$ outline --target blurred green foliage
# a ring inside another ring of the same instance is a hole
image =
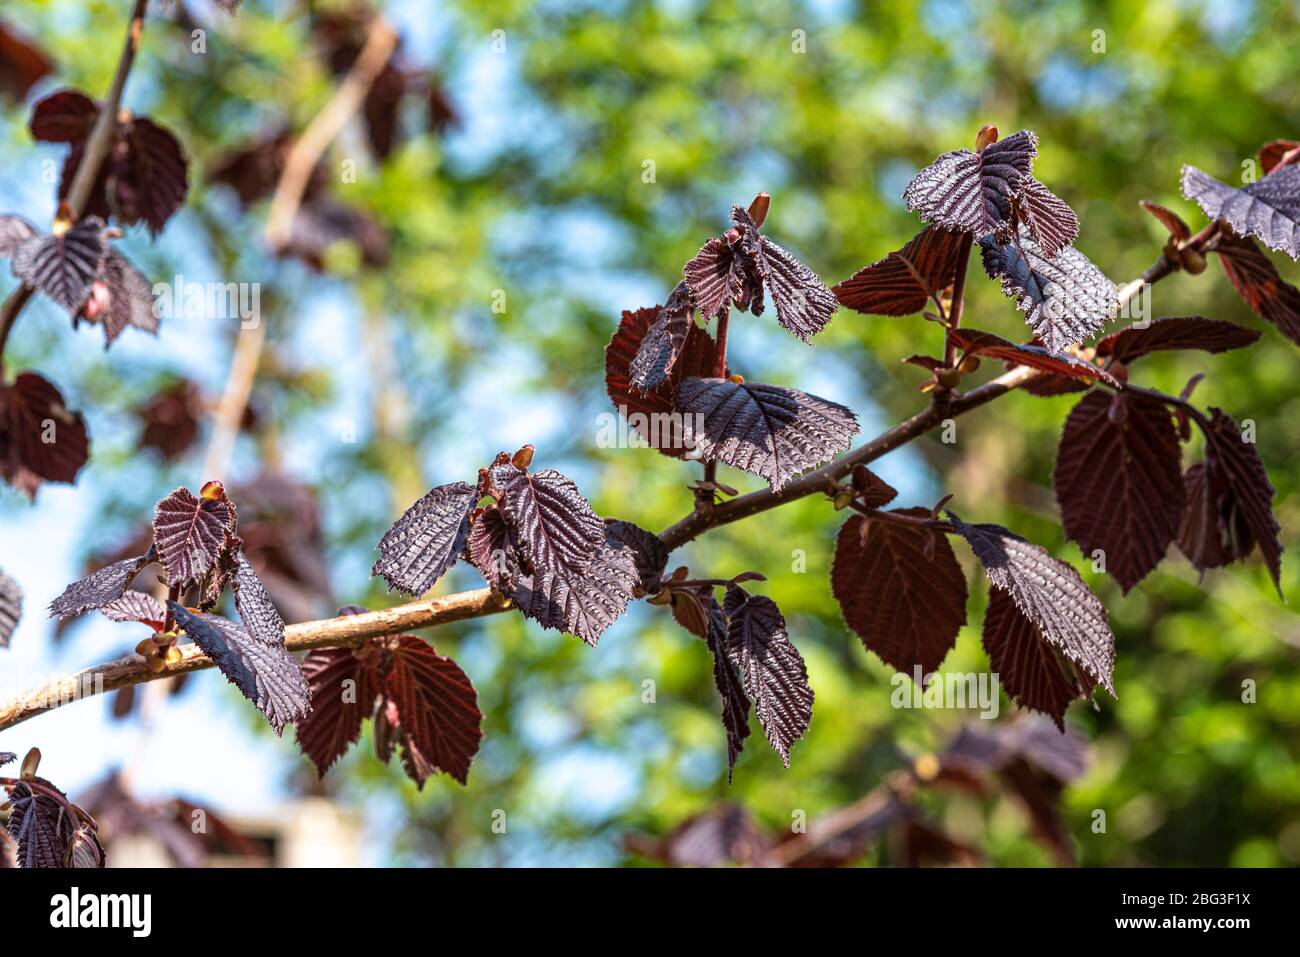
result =
[[[1177,194],[1182,162],[1231,181],[1265,140],[1300,135],[1299,16],[1293,3],[1152,2],[754,2],[685,0],[393,3],[386,10],[409,30],[403,53],[444,76],[462,118],[446,137],[415,134],[383,165],[366,160],[358,135],[343,137],[327,164],[358,158],[359,182],[335,187],[392,232],[392,263],[374,274],[348,264],[326,278],[264,260],[258,207],[245,216],[202,172],[233,146],[284,121],[300,130],[328,97],[334,82],[317,57],[300,3],[248,0],[235,19],[203,15],[208,53],[192,55],[187,32],[161,9],[152,21],[127,102],[177,130],[194,159],[193,205],[141,259],[165,277],[202,249],[222,275],[260,278],[274,297],[272,336],[278,363],[300,375],[264,378],[256,400],[275,423],[276,448],[243,446],[237,468],[250,476],[268,458],[320,488],[339,599],[379,605],[391,600],[365,581],[373,543],[392,516],[430,484],[468,477],[507,441],[537,441],[540,461],[570,467],[599,510],[660,531],[687,511],[694,469],[643,450],[594,447],[604,396],[602,350],[622,309],[663,300],[690,254],[724,225],[728,205],[768,189],[774,202],[766,231],[833,283],[900,246],[920,228],[898,198],[909,176],[936,154],[970,144],[982,123],[1039,132],[1038,176],[1081,214],[1080,248],[1118,282],[1136,276],[1160,254],[1162,229],[1136,205],[1143,197],[1173,207],[1199,229],[1201,213]],[[786,771],[755,729],[729,788],[708,652],[659,609],[640,606],[593,650],[508,615],[431,634],[475,679],[488,735],[465,790],[440,778],[422,793],[358,748],[325,785],[342,799],[401,820],[394,860],[451,863],[609,863],[625,860],[618,837],[632,828],[657,833],[726,797],[777,829],[798,809],[815,818],[859,797],[902,761],[943,745],[963,715],[891,709],[889,671],[843,628],[826,579],[839,514],[811,499],[717,531],[674,557],[702,575],[762,570],[807,661],[816,700],[813,724]],[[960,420],[954,446],[930,438],[880,463],[909,506],[952,492],[963,517],[1002,522],[1076,563],[1109,607],[1118,641],[1117,698],[1070,713],[1094,744],[1092,771],[1067,793],[1066,815],[1083,864],[1279,865],[1300,863],[1300,627],[1256,560],[1197,579],[1177,553],[1126,598],[1063,538],[1050,486],[1057,435],[1074,399],[1013,395]],[[917,318],[886,319],[841,312],[812,350],[792,340],[767,316],[733,322],[733,368],[852,403],[870,434],[921,407],[920,372],[900,359],[940,348],[940,331]],[[1153,356],[1141,381],[1173,392],[1204,369],[1196,400],[1256,421],[1287,544],[1298,530],[1296,348],[1270,329],[1256,348],[1220,356]],[[175,357],[125,358],[77,362],[76,394],[104,409],[91,480],[120,515],[138,514],[175,480],[194,480],[195,462],[142,476],[115,421]],[[116,60],[124,3],[12,0],[1,11],[48,45],[66,83],[102,92]],[[952,831],[1007,866],[1048,864],[1014,803],[952,801],[935,808]],[[1214,265],[1202,276],[1177,275],[1153,289],[1156,315],[1201,314],[1259,326]],[[1011,337],[1025,335],[1020,316],[973,265],[966,322]],[[357,445],[339,443],[317,411],[334,396],[358,393],[374,406]],[[971,615],[945,670],[987,668],[977,634],[987,587],[970,562]],[[357,381],[316,354],[324,334],[385,354]],[[67,344],[63,330],[14,338],[36,360]],[[206,382],[220,386],[224,346],[204,360]],[[1293,558],[1283,563],[1283,591],[1296,597],[1300,573]],[[541,434],[517,436],[510,421],[538,414]],[[11,142],[26,143],[19,110],[9,110]],[[385,430],[383,411],[400,399],[407,414]],[[749,491],[757,481],[724,469],[722,479]],[[445,588],[478,587],[475,576],[458,572]],[[1244,680],[1257,683],[1258,703],[1242,704]],[[490,829],[495,809],[507,813],[507,834]],[[1106,833],[1091,831],[1094,809],[1106,811]],[[322,302],[344,317],[324,324]]]

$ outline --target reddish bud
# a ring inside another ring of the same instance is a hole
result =
[[[522,470],[526,470],[530,465],[533,459],[535,448],[532,444],[526,444],[513,455],[510,461],[516,467]]]

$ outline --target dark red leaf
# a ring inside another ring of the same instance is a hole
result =
[[[1015,300],[1034,334],[1050,352],[1056,353],[1097,333],[1114,312],[1117,301],[1117,290],[1114,284],[1077,249],[1069,246],[1052,257],[1047,256],[1027,230],[1022,228],[1015,241],[1004,242],[991,235],[980,238],[983,263],[988,276],[1001,281],[1004,294]]]
[[[685,820],[665,837],[658,839],[635,835],[625,841],[630,851],[672,867],[693,868],[708,868],[731,864],[754,864],[760,860],[772,842],[759,829],[747,811],[738,805],[724,804]]]
[[[760,262],[763,252],[758,230],[746,211],[734,205],[731,214],[735,228],[722,236],[710,239],[684,267],[684,278],[694,303],[706,321],[719,315],[734,305],[738,309],[760,315],[764,308],[763,293],[765,270]]]
[[[1273,324],[1291,341],[1300,344],[1300,290],[1281,278],[1276,268],[1254,241],[1248,237],[1221,236],[1215,248],[1223,268],[1233,286],[1252,311]]]
[[[452,659],[438,655],[428,643],[412,634],[396,637],[390,667],[385,677],[384,692],[396,706],[401,734],[402,760],[408,774],[421,789],[426,779],[438,770],[447,773],[462,784],[466,783],[470,764],[480,745],[482,715],[477,705],[477,694],[469,678]]]
[[[134,327],[155,335],[160,321],[155,308],[155,298],[148,280],[124,257],[110,249],[103,260],[100,274],[92,285],[91,293],[77,317],[92,323],[101,323],[105,334],[105,349],[128,327]]]
[[[1077,699],[1086,700],[1092,690],[1081,682],[1078,673],[1060,651],[1044,638],[1042,631],[1021,612],[1008,592],[993,587],[983,623],[983,642],[990,659],[990,671],[997,676],[1002,687],[1020,706],[1048,714],[1063,731],[1063,717],[1070,703]]]
[[[727,655],[727,619],[716,599],[710,594],[708,609],[708,626],[705,633],[705,640],[713,657],[713,681],[722,699],[722,726],[727,735],[727,782],[731,782],[731,774],[745,745],[745,738],[749,737],[749,699],[745,695],[745,690],[735,666]]]
[[[372,575],[382,575],[391,586],[411,595],[421,595],[428,591],[464,553],[469,532],[469,517],[479,498],[476,488],[462,481],[433,488],[407,510],[382,537],[377,546],[380,557],[371,570]]]
[[[759,262],[781,326],[807,343],[828,324],[837,307],[835,297],[818,276],[807,266],[787,251],[766,237],[761,237],[762,254]]]
[[[95,822],[82,810],[69,802],[65,794],[47,781],[38,777],[30,780],[24,779],[11,786],[9,800],[11,808],[6,827],[8,835],[16,843],[18,867],[26,868],[97,868],[106,866],[104,851],[95,834]]]
[[[676,393],[677,410],[683,414],[682,428],[685,440],[703,460],[715,459],[764,478],[777,490],[799,473],[819,465],[847,449],[859,426],[853,412],[840,404],[785,387],[712,378],[684,378]]]
[[[1100,550],[1104,556],[1105,568],[1126,593],[1160,563],[1177,533],[1185,502],[1181,465],[1181,445],[1171,411],[1164,403],[1136,394],[1091,392],[1077,404],[1066,421],[1060,444],[1054,482],[1066,533],[1090,559]]]
[[[1119,382],[1109,373],[1090,362],[1066,353],[1053,353],[1041,346],[1032,344],[1021,345],[1013,343],[994,334],[968,328],[960,328],[950,331],[950,339],[957,348],[970,355],[993,357],[1013,365],[1023,365],[1067,378],[1087,381],[1100,380],[1118,386]]]
[[[1085,391],[1090,387],[1091,383],[1085,379],[1076,379],[1051,373],[1040,372],[1034,375],[1019,388],[1028,394],[1040,397],[1052,397]]]
[[[285,159],[295,140],[292,130],[278,129],[224,156],[208,173],[209,181],[230,186],[235,190],[242,205],[247,207],[272,194],[282,174]],[[304,199],[312,199],[325,188],[325,178],[319,165],[310,174],[304,192]]]
[[[1251,345],[1260,338],[1260,333],[1230,322],[1214,320],[1199,316],[1160,318],[1145,326],[1133,326],[1107,336],[1097,343],[1096,354],[1102,357],[1113,356],[1118,361],[1126,363],[1153,352],[1197,349],[1212,353],[1218,353]]]
[[[118,119],[111,147],[86,208],[78,212],[106,217],[111,212],[119,222],[128,225],[144,220],[154,235],[160,233],[166,222],[184,202],[188,189],[187,157],[175,135],[147,118],[124,114]],[[72,147],[63,171],[58,197],[65,200],[84,155],[85,143],[100,112],[100,106],[79,91],[63,90],[41,100],[34,107],[31,123],[32,136],[41,141],[69,143]]]
[[[775,603],[763,596],[752,596],[735,585],[728,587],[724,609],[727,620],[727,657],[742,674],[744,695],[749,699],[771,745],[788,768],[791,745],[804,734],[811,720],[814,694],[809,686],[804,661],[788,636],[784,619]]]
[[[852,485],[858,499],[869,508],[880,508],[892,501],[896,498],[898,493],[895,489],[864,465],[857,465],[852,472]]]
[[[1269,248],[1285,252],[1294,259],[1300,258],[1300,166],[1288,165],[1238,189],[1221,182],[1193,166],[1185,165],[1182,171],[1182,189],[1185,197],[1198,203],[1209,218],[1224,220],[1238,237],[1256,236]]]
[[[398,122],[402,100],[406,92],[407,76],[390,61],[373,81],[365,98],[362,109],[371,148],[378,159],[386,159],[398,144],[399,138]]]
[[[1029,812],[1037,835],[1053,852],[1059,866],[1072,866],[1073,848],[1070,832],[1062,819],[1060,798],[1065,784],[1080,777],[1087,768],[1085,744],[1077,732],[1067,727],[1061,734],[1044,718],[990,726],[988,722],[969,722],[943,758],[946,764],[964,764],[997,773]]]
[[[661,575],[667,563],[668,553],[661,539],[656,535],[630,522],[612,519],[604,519],[606,532],[609,537],[631,551],[641,582],[641,592],[650,593],[658,590]]]
[[[91,609],[103,609],[121,599],[140,571],[158,559],[155,550],[151,547],[146,553],[118,561],[96,571],[69,585],[49,606],[50,617],[63,619],[77,616]]]
[[[77,90],[63,89],[49,95],[36,102],[33,107],[29,126],[34,139],[45,142],[80,144],[88,137],[99,113],[99,106],[90,98]]]
[[[80,413],[70,411],[57,387],[36,372],[22,372],[8,388],[0,384],[0,472],[10,484],[33,497],[41,482],[72,483],[88,459],[89,443],[84,420]]]
[[[114,167],[113,186],[117,213],[121,222],[131,224],[143,220],[155,236],[161,232],[166,222],[184,203],[188,189],[188,161],[179,142],[171,132],[143,117],[135,117],[119,135],[124,137],[126,145],[126,159]]]
[[[579,573],[562,570],[554,572],[539,568],[530,574],[516,573],[509,595],[522,614],[546,628],[569,632],[593,647],[606,630],[623,615],[630,601],[635,598],[641,583],[633,550],[608,534],[585,570]]]
[[[977,152],[961,149],[944,154],[914,177],[902,194],[908,209],[918,212],[921,218],[950,229],[973,233],[979,238],[1005,222],[1011,217],[1011,201],[1031,175],[1033,161],[1037,151],[1037,138],[1031,131],[1020,131]]]
[[[1042,184],[1032,177],[1027,177],[1023,182],[1022,188],[1013,201],[1017,218],[1035,239],[1044,254],[1050,258],[1055,256],[1063,249],[1073,244],[1079,233],[1079,224],[1076,214],[1064,201],[1054,195]]]
[[[903,247],[877,262],[860,270],[851,277],[835,286],[832,291],[841,304],[862,313],[893,316],[911,315],[923,311],[934,296],[951,286],[955,281],[960,253],[965,237],[963,233],[932,225],[926,227]]]
[[[716,370],[716,346],[708,332],[692,324],[682,351],[663,384],[649,393],[643,394],[631,384],[630,365],[638,353],[648,330],[660,313],[658,307],[623,312],[619,327],[606,349],[606,380],[607,390],[615,408],[649,445],[666,456],[680,458],[689,450],[682,437],[679,419],[674,412],[673,397],[679,383],[685,376],[712,376]]]
[[[198,436],[200,420],[205,414],[201,393],[192,381],[181,379],[162,389],[146,402],[133,411],[141,425],[139,447],[155,449],[167,462],[178,458],[191,448]]]
[[[515,579],[519,572],[517,554],[517,537],[512,528],[507,524],[498,508],[488,506],[473,520],[467,542],[467,558],[482,574],[489,585],[501,593],[509,595],[513,591]]]
[[[509,463],[492,467],[489,474],[493,489],[501,493],[500,511],[517,535],[521,562],[525,569],[553,574],[580,575],[592,561],[605,539],[604,525],[572,481],[552,468],[530,473]]]
[[[1275,140],[1263,145],[1259,152],[1259,161],[1262,173],[1267,176],[1285,160],[1289,163],[1300,161],[1300,153],[1295,152],[1300,150],[1300,142],[1285,140]]]
[[[30,89],[53,71],[54,65],[43,50],[4,23],[0,23],[0,91],[16,103],[24,100]]]
[[[983,854],[976,848],[956,840],[946,833],[941,826],[921,819],[918,813],[914,812],[903,818],[900,829],[899,845],[899,865],[905,867],[972,867],[984,865],[985,861]]]
[[[233,531],[235,516],[230,504],[223,498],[197,498],[186,488],[180,487],[158,502],[153,522],[154,540],[159,558],[167,570],[169,585],[180,586],[196,582],[214,567],[225,548],[228,532]]]
[[[918,667],[922,677],[935,672],[954,644],[966,617],[967,584],[944,533],[921,525],[853,515],[845,523],[838,534],[831,572],[831,587],[848,627],[862,639],[864,646],[894,668],[913,678]],[[917,518],[928,518],[928,509],[910,508],[887,513]]]
[[[1187,224],[1175,213],[1162,205],[1146,200],[1141,200],[1139,205],[1162,224],[1168,231],[1172,238],[1181,242],[1191,238],[1191,231]]]
[[[363,210],[339,202],[327,196],[321,195],[303,203],[293,221],[288,239],[281,251],[283,255],[298,257],[318,272],[324,270],[326,257],[330,248],[340,243],[351,243],[356,245],[366,266],[378,269],[387,263],[390,251],[389,233],[379,222]]]
[[[1191,466],[1186,476],[1187,508],[1178,537],[1179,547],[1198,570],[1225,565],[1249,554],[1254,544],[1258,544],[1273,581],[1280,593],[1280,565],[1283,547],[1280,541],[1280,527],[1271,509],[1275,491],[1254,445],[1243,440],[1242,434],[1230,416],[1217,408],[1211,408],[1208,426],[1202,426],[1206,439],[1206,458],[1203,466]]]
[[[1009,593],[1022,613],[1039,627],[1047,641],[1060,650],[1090,678],[1114,695],[1112,678],[1115,652],[1115,640],[1109,626],[1106,610],[1075,569],[1001,526],[990,524],[967,525],[949,511],[955,530],[965,538],[985,569],[993,585]]]
[[[278,643],[259,640],[242,627],[226,619],[211,614],[193,613],[177,602],[169,602],[168,606],[179,628],[195,642],[227,678],[261,711],[277,734],[282,733],[284,726],[300,719],[310,711],[310,689],[297,661],[284,645],[282,637]]]
[[[372,715],[380,689],[373,665],[377,652],[367,647],[364,659],[351,648],[312,650],[303,662],[303,673],[310,687],[310,712],[296,722],[296,734],[299,747],[315,766],[322,778],[338,759],[359,739],[362,721]]]
[[[686,345],[689,334],[694,327],[694,311],[685,283],[680,283],[673,291],[665,305],[658,308],[657,316],[646,332],[629,367],[629,381],[638,392],[645,394],[662,387],[669,382],[669,376]]]

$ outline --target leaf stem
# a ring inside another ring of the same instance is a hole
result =
[[[714,372],[715,378],[725,378],[727,374],[727,346],[730,309],[729,307],[718,319],[716,342],[716,359]]]
[[[951,333],[960,326],[964,305],[964,293],[967,274],[969,270],[969,260],[973,245],[973,235],[968,233],[963,237],[958,256],[957,270],[954,282],[952,304],[948,316],[948,328],[945,334],[945,366],[952,367],[955,360],[956,346]]]

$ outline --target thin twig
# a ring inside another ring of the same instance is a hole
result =
[[[963,313],[965,284],[969,267],[969,260],[973,244],[973,235],[968,233],[963,238],[958,257],[951,309],[946,318],[948,328],[945,332],[945,365],[950,368],[954,365],[956,346],[952,334],[953,330],[959,328]]]

